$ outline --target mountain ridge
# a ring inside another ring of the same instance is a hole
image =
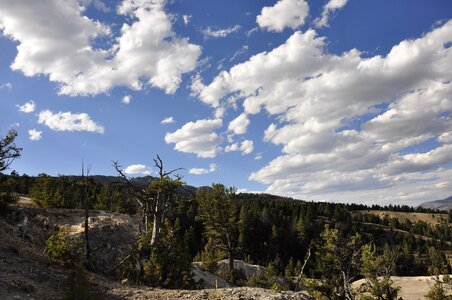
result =
[[[425,202],[419,205],[420,207],[425,208],[440,210],[445,210],[447,211],[452,209],[452,196],[448,196],[450,197],[444,199],[431,201]]]

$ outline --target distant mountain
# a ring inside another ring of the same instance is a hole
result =
[[[90,175],[89,178],[93,180],[97,183],[106,184],[125,183],[124,179],[122,177],[118,176],[96,175]],[[146,176],[142,177],[134,177],[130,178],[131,182],[132,182],[138,185],[144,187],[149,184],[149,182],[156,179],[155,177],[149,176]],[[75,180],[80,180],[82,177],[79,175],[71,175],[66,177]]]
[[[110,185],[108,184],[126,184],[124,179],[119,176],[94,175],[90,175],[89,177],[98,183]],[[152,181],[158,178],[151,176],[145,176],[143,177],[134,177],[130,178],[131,182],[140,187],[145,187]],[[179,192],[182,194],[195,193],[197,189],[196,187],[188,185],[184,185],[183,188],[179,189]],[[75,180],[79,180],[83,177],[79,176],[67,176],[70,178]]]
[[[425,208],[440,210],[444,210],[447,211],[452,209],[452,196],[449,197],[445,199],[427,202],[421,204],[420,207]]]

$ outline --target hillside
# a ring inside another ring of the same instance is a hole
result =
[[[54,299],[63,298],[67,289],[66,281],[71,271],[69,268],[52,263],[44,251],[46,239],[62,228],[67,228],[73,236],[81,234],[83,229],[83,211],[75,209],[46,209],[30,207],[31,203],[28,199],[21,199],[17,206],[12,207],[8,212],[0,216],[0,299]],[[261,288],[243,287],[231,287],[221,279],[202,270],[199,263],[193,263],[193,274],[195,278],[201,279],[211,288],[198,290],[171,290],[139,286],[127,283],[120,283],[101,270],[109,270],[127,255],[129,244],[136,238],[138,231],[137,218],[126,214],[110,213],[102,211],[91,211],[89,222],[91,231],[94,260],[98,273],[89,272],[88,276],[93,292],[103,295],[107,299],[223,299],[227,300],[244,299],[262,299],[266,300],[289,299],[311,299],[307,292],[277,292]],[[402,288],[399,295],[406,299],[422,299],[432,282],[431,277],[394,277],[395,283]],[[245,264],[237,260],[234,265],[254,274],[263,273],[262,267]],[[357,289],[364,281],[360,280],[352,284]],[[220,269],[226,267],[226,261],[222,261]],[[219,289],[213,288],[218,283]]]
[[[18,205],[0,215],[0,299],[59,299],[63,298],[67,289],[67,279],[72,270],[51,262],[45,251],[45,242],[52,234],[56,234],[60,228],[68,228],[71,236],[81,235],[83,228],[83,211],[76,209],[47,209],[30,207],[30,202],[22,198]],[[289,292],[277,293],[273,291],[259,288],[232,288],[189,290],[168,290],[120,283],[113,279],[114,274],[107,275],[127,254],[138,233],[137,218],[126,214],[110,213],[102,211],[91,211],[89,221],[93,253],[93,260],[97,273],[88,272],[88,277],[92,287],[92,292],[103,295],[107,299],[262,299],[274,300],[281,299],[309,299],[305,292]],[[208,279],[208,276],[198,269],[197,275]],[[214,276],[210,281],[215,282]]]
[[[449,197],[445,199],[427,202],[421,204],[420,207],[425,208],[440,210],[448,211],[452,209],[452,196]]]
[[[400,223],[404,223],[407,219],[412,223],[416,223],[420,221],[425,222],[430,225],[434,226],[439,224],[443,221],[448,219],[448,214],[434,213],[429,213],[407,212],[403,212],[383,210],[363,210],[361,211],[357,211],[353,214],[371,214],[377,216],[382,219],[386,217],[389,218],[396,218]]]

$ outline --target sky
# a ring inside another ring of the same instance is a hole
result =
[[[116,175],[112,162],[117,160],[130,176],[156,175],[152,159],[159,154],[166,169],[185,168],[179,172],[190,186],[204,186],[217,182],[236,187],[239,191],[262,192],[314,201],[417,205],[425,201],[441,199],[452,195],[452,2],[448,0],[238,0],[221,1],[201,0],[63,0],[17,1],[0,0],[0,137],[13,128],[20,133],[15,143],[23,148],[22,156],[11,167],[21,174],[80,175],[82,160],[91,166],[91,174]]]

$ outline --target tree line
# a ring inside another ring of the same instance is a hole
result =
[[[36,205],[46,208],[85,208],[112,211],[139,215],[141,221],[140,234],[130,253],[117,268],[116,275],[139,283],[170,288],[192,287],[196,285],[190,277],[191,262],[201,260],[206,269],[214,272],[220,259],[228,259],[228,271],[224,278],[237,285],[255,285],[277,289],[304,288],[324,299],[354,299],[354,292],[350,287],[351,282],[360,278],[366,278],[365,290],[379,299],[395,299],[397,288],[393,286],[390,275],[421,275],[450,273],[451,269],[445,255],[450,250],[452,211],[441,225],[433,226],[424,222],[411,224],[373,215],[352,213],[352,209],[363,210],[370,207],[330,203],[307,202],[272,195],[237,193],[235,189],[216,184],[193,191],[185,188],[185,184],[175,170],[165,170],[162,159],[158,156],[153,160],[160,176],[149,179],[144,183],[127,177],[118,162],[113,165],[118,174],[117,180],[108,182],[97,181],[90,177],[49,176],[44,174],[32,177],[15,173],[0,176],[0,185],[2,193],[30,195]],[[266,267],[263,277],[257,278],[246,278],[239,270],[234,270],[234,258]],[[50,244],[58,250],[62,244],[56,236]]]

